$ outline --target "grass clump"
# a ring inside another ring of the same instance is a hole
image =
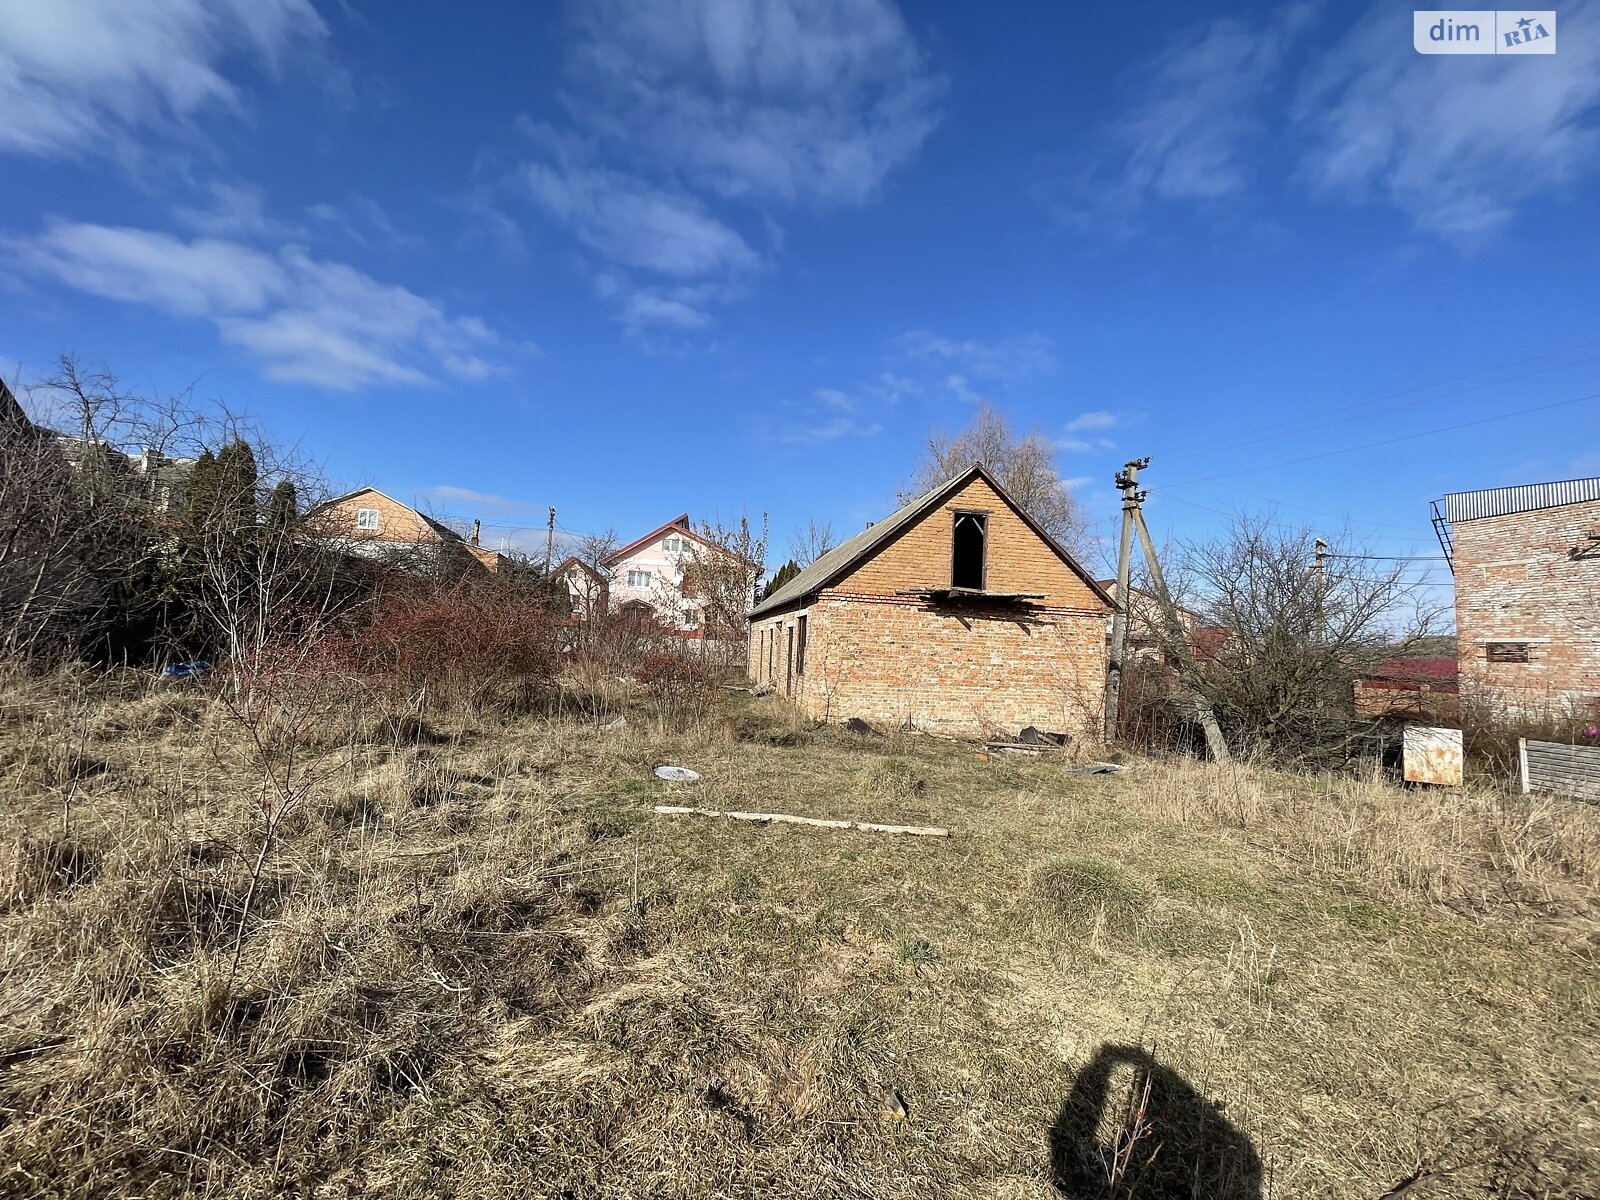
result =
[[[1073,930],[1086,933],[1106,932],[1118,937],[1133,937],[1150,924],[1153,892],[1141,879],[1116,863],[1094,858],[1078,857],[1054,859],[1035,871],[1031,886],[1032,895],[1048,914]]]
[[[895,756],[876,761],[861,771],[858,777],[857,790],[861,796],[893,805],[904,804],[923,796],[927,786],[925,777],[905,757]]]

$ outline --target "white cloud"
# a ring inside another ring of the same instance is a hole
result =
[[[966,376],[957,373],[946,376],[943,382],[945,389],[957,399],[965,403],[976,405],[986,402],[988,397],[971,386]]]
[[[1104,151],[1086,168],[1048,188],[1056,214],[1076,226],[1101,233],[1125,234],[1138,227],[1140,210],[1151,201],[1215,202],[1244,192],[1249,182],[1253,143],[1266,128],[1264,109],[1289,47],[1313,15],[1312,4],[1298,3],[1280,8],[1270,19],[1248,22],[1233,18],[1216,19],[1170,44],[1141,70],[1142,94],[1129,112],[1106,131]]]
[[[867,202],[890,172],[912,159],[936,124],[943,87],[895,7],[880,0],[675,0],[646,6],[627,0],[602,0],[576,8],[577,47],[571,65],[573,108],[580,123],[615,144],[631,161],[643,158],[692,185],[731,199],[846,205]]]
[[[654,186],[626,172],[569,164],[526,163],[518,175],[529,199],[569,229],[586,245],[616,265],[683,279],[736,274],[756,269],[762,260],[737,232],[714,217],[694,196]]]
[[[318,260],[293,245],[270,254],[235,241],[204,237],[188,240],[154,231],[55,221],[34,237],[6,241],[5,250],[21,270],[94,295],[212,321],[225,342],[242,347],[262,362],[267,377],[350,391],[380,384],[423,385],[440,373],[467,380],[483,379],[499,369],[490,357],[498,347],[498,339],[479,319],[447,315],[440,305],[397,285],[384,284],[346,265]]]
[[[1349,21],[1348,31],[1330,43],[1306,36],[1318,14],[1312,2],[1285,6],[1263,20],[1218,19],[1197,27],[1168,46],[1144,69],[1140,93],[1126,114],[1106,128],[1101,151],[1083,168],[1075,157],[1037,189],[1062,220],[1097,237],[1124,237],[1148,225],[1151,205],[1181,203],[1202,207],[1214,221],[1232,220],[1263,192],[1297,184],[1326,201],[1387,205],[1405,214],[1418,231],[1463,245],[1506,228],[1526,200],[1567,186],[1600,162],[1600,129],[1594,115],[1600,99],[1600,40],[1585,35],[1600,5],[1586,0],[1561,10],[1563,41],[1556,56],[1418,56],[1412,45],[1409,13],[1380,2],[1363,11],[1331,9]],[[1270,176],[1279,160],[1289,166]]]
[[[442,484],[423,489],[422,494],[430,499],[443,504],[463,504],[497,514],[512,515],[534,511],[541,506],[530,502],[517,500],[454,485]]]
[[[626,0],[585,0],[572,8],[573,41],[565,66],[567,119],[558,127],[522,123],[537,152],[474,193],[473,202],[499,238],[509,231],[495,218],[508,199],[528,203],[565,228],[593,254],[612,283],[607,293],[631,334],[653,326],[671,334],[703,331],[714,323],[714,309],[744,292],[736,284],[766,266],[786,240],[778,217],[793,208],[829,208],[866,203],[878,194],[888,174],[912,160],[937,122],[943,86],[898,12],[888,0],[672,0],[647,6]],[[675,285],[721,285],[696,299],[665,293],[662,280]],[[760,251],[742,229],[759,231]]]
[[[1064,491],[1071,492],[1079,490],[1094,483],[1094,477],[1088,476],[1077,476],[1061,480],[1061,486]]]
[[[1052,342],[1039,334],[1026,334],[990,342],[945,337],[927,330],[912,330],[898,336],[893,343],[894,352],[907,361],[958,368],[946,381],[953,389],[965,388],[968,377],[1000,381],[1014,381],[1047,373],[1055,366]]]
[[[195,118],[209,110],[238,111],[240,92],[219,70],[223,59],[242,54],[274,72],[288,55],[320,47],[328,30],[308,0],[50,0],[42,4],[11,0],[0,7],[0,149],[58,159],[89,153],[127,154],[137,132],[153,131],[170,135],[188,133]]]
[[[1064,428],[1067,433],[1074,433],[1112,428],[1118,424],[1118,419],[1115,414],[1105,411],[1090,411],[1081,414],[1066,424]]]
[[[1293,114],[1305,145],[1300,175],[1320,196],[1356,202],[1384,201],[1405,213],[1418,230],[1461,243],[1507,227],[1523,200],[1563,186],[1595,167],[1600,144],[1594,109],[1600,98],[1600,40],[1593,36],[1592,21],[1600,6],[1575,3],[1561,10],[1560,53],[1534,57],[1460,56],[1445,58],[1417,55],[1410,44],[1408,23],[1376,15],[1356,24],[1301,88]]]
[[[177,205],[172,210],[173,218],[190,231],[213,237],[294,239],[304,237],[305,230],[268,215],[264,195],[259,188],[243,184],[212,182],[203,189],[206,199],[202,202]]]
[[[865,405],[859,398],[838,389],[819,386],[806,402],[788,406],[805,410],[805,416],[782,436],[785,442],[801,444],[835,440],[847,437],[867,437],[881,432],[882,424],[863,416]]]
[[[382,206],[364,195],[350,195],[344,204],[321,202],[307,206],[305,212],[326,234],[369,248],[376,246],[388,250],[415,249],[424,245],[424,240],[397,227]]]

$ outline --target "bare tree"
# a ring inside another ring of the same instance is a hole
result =
[[[831,523],[811,518],[803,528],[797,527],[789,542],[792,558],[801,569],[808,567],[839,544],[834,535]]]
[[[249,647],[283,632],[284,621],[332,611],[334,595],[326,551],[301,531],[299,513],[323,491],[318,474],[220,404],[195,405],[188,389],[171,396],[127,391],[109,371],[89,371],[66,355],[51,376],[28,389],[31,417],[7,390],[0,408],[0,582],[0,652],[32,654],[45,647],[102,659],[141,658],[164,650],[241,659]]]
[[[103,594],[95,573],[83,506],[67,461],[51,432],[33,424],[6,384],[0,380],[0,652],[11,658],[66,648],[99,612]]]
[[[1073,552],[1080,552],[1088,538],[1089,524],[1085,511],[1067,489],[1055,465],[1055,450],[1047,434],[1036,428],[1018,436],[994,406],[982,404],[966,428],[953,438],[939,431],[931,435],[910,486],[901,492],[902,503],[915,498],[978,462],[987,467],[1014,500],[1056,540]]]
[[[1384,658],[1400,655],[1437,632],[1443,609],[1407,571],[1406,563],[1372,555],[1348,536],[1329,538],[1319,564],[1315,531],[1279,527],[1266,518],[1239,515],[1224,535],[1183,545],[1178,552],[1182,570],[1194,587],[1195,603],[1205,625],[1217,630],[1214,643],[1198,656],[1204,691],[1237,739],[1282,752],[1301,753],[1316,749],[1325,719],[1351,714],[1354,675]]]
[[[702,522],[697,531],[708,545],[697,544],[685,569],[683,591],[699,609],[706,643],[728,647],[730,660],[744,654],[748,613],[755,601],[756,591],[765,568],[768,540],[767,516],[763,512],[758,532],[746,514],[733,523]]]

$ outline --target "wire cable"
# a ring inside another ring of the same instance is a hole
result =
[[[1322,413],[1310,415],[1321,416],[1330,413],[1353,413],[1357,410],[1369,408],[1395,398],[1431,390],[1478,376],[1523,365],[1556,355],[1600,344],[1600,337],[1555,350],[1480,369],[1432,383],[1403,389]],[[1168,462],[1178,459],[1192,457],[1195,453],[1210,447],[1225,449],[1238,448],[1233,445],[1223,445],[1223,443],[1234,443],[1238,438],[1253,434],[1300,424],[1311,418],[1303,416],[1237,433],[1222,435],[1216,438],[1152,455]],[[1460,394],[1482,387],[1494,386],[1500,383],[1513,381],[1549,371],[1593,361],[1592,357],[1576,360],[1572,363],[1559,364],[1507,380],[1494,380],[1450,395]],[[1430,399],[1442,399],[1446,396],[1435,396],[1395,407],[1408,407],[1416,403],[1424,403]],[[1305,432],[1305,429],[1290,432]]]
[[[1570,399],[1508,412],[1413,433],[1323,452],[1294,459],[1282,460],[1203,477],[1164,484],[1164,488],[1187,486],[1313,461],[1335,456],[1428,437],[1499,421],[1567,407],[1600,398],[1600,391]]]

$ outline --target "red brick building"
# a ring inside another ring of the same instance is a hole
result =
[[[1353,685],[1354,708],[1357,715],[1371,717],[1399,717],[1447,722],[1456,720],[1459,715],[1458,660],[1451,658],[1401,658],[1385,661],[1358,676]]]
[[[1096,736],[1101,725],[1106,653],[1104,627],[1112,599],[980,466],[973,466],[826,554],[751,611],[749,669],[756,681],[770,681],[808,714],[827,721],[859,717],[879,725],[902,725],[948,733],[977,733],[1026,727]]]
[[[1435,505],[1436,518],[1455,573],[1458,654],[1462,694],[1525,713],[1582,714],[1600,708],[1600,479],[1593,478],[1451,494]]]

